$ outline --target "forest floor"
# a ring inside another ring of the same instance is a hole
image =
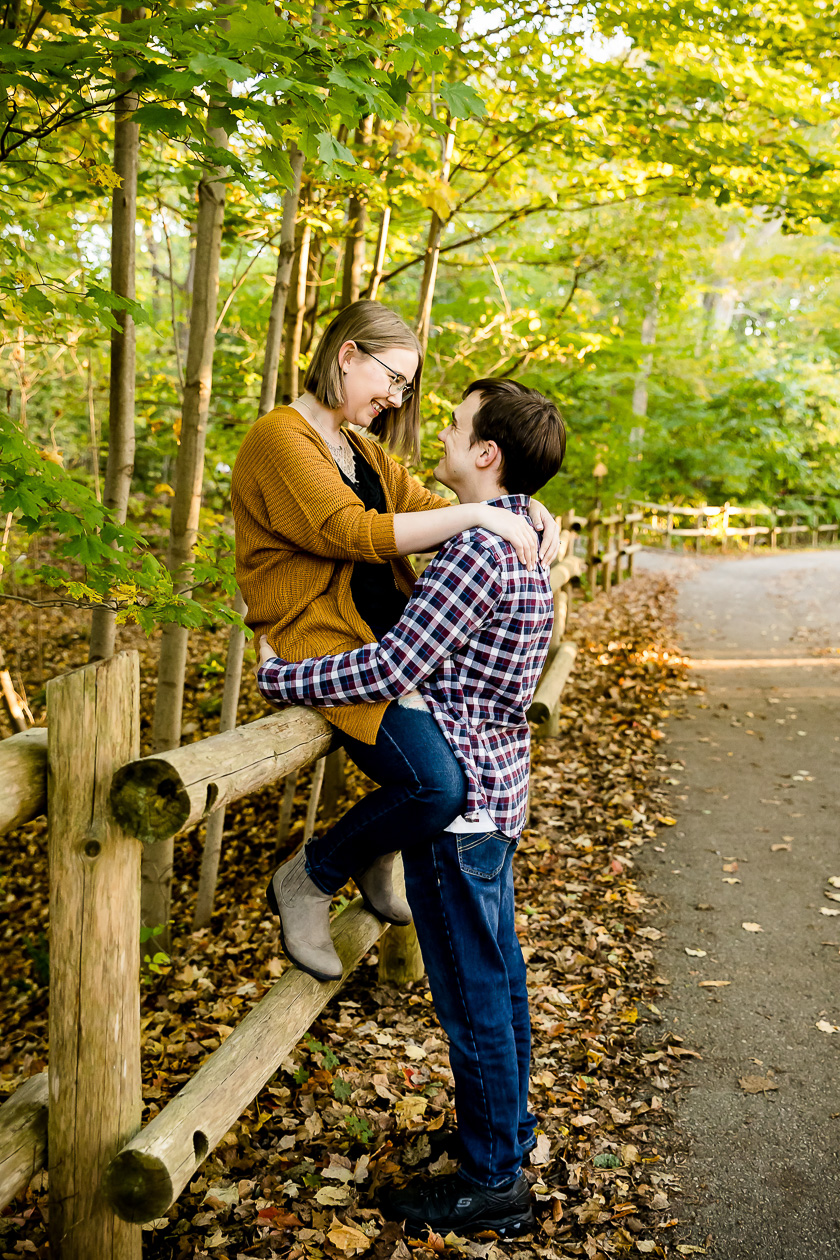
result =
[[[639,886],[637,864],[645,849],[663,850],[663,836],[675,830],[667,795],[684,770],[667,746],[662,727],[696,685],[674,646],[674,585],[656,574],[627,582],[611,598],[576,607],[570,628],[580,649],[563,701],[560,737],[536,745],[531,820],[517,859],[518,926],[529,967],[534,1033],[533,1101],[541,1117],[541,1133],[530,1171],[539,1205],[540,1225],[532,1239],[503,1245],[493,1238],[409,1238],[379,1210],[380,1192],[418,1174],[453,1168],[452,1085],[446,1047],[423,980],[398,989],[378,984],[375,952],[360,967],[164,1217],[143,1229],[145,1259],[370,1256],[375,1260],[428,1260],[445,1250],[485,1260],[691,1254],[703,1248],[681,1240],[674,1204],[683,1156],[674,1131],[674,1094],[695,1051],[661,1014],[668,985],[653,947],[662,934],[650,921],[657,908]],[[162,1107],[286,967],[262,891],[278,857],[275,833],[280,801],[278,788],[238,803],[228,813],[226,845],[212,929],[191,932],[202,829],[180,840],[176,860],[177,919],[171,963],[142,977],[144,1121]],[[2,895],[7,923],[0,939],[0,1086],[4,1095],[46,1064],[48,951],[45,823],[41,819],[2,842]],[[86,650],[83,622],[64,611],[44,612],[34,634],[20,610],[0,607],[0,638],[15,675],[25,678],[34,714],[43,717],[43,679],[84,662]],[[225,639],[223,630],[192,635],[184,720],[185,738],[199,738],[216,730]],[[0,1256],[47,1255],[45,1174],[38,1174],[27,1192],[0,1217]],[[137,646],[142,658],[144,739],[150,728],[156,645],[128,629],[120,646]],[[251,720],[265,710],[247,674],[239,720]],[[308,775],[299,784],[292,843],[300,839]],[[355,772],[349,778],[350,800],[366,786]]]

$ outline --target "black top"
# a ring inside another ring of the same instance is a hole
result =
[[[350,587],[352,599],[361,618],[369,625],[378,641],[399,621],[409,599],[396,586],[391,564],[387,562],[378,564],[358,561],[354,563]],[[355,483],[339,468],[341,477],[361,500],[366,509],[384,513],[388,510],[383,488],[378,475],[364,457],[354,448],[355,465],[357,479]]]

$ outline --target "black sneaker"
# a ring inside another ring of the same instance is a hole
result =
[[[389,1214],[393,1219],[404,1220],[408,1230],[418,1231],[427,1226],[439,1234],[492,1230],[504,1238],[530,1233],[536,1224],[527,1181],[521,1172],[515,1182],[501,1189],[477,1186],[456,1174],[440,1176],[415,1188],[409,1188],[391,1195],[387,1205]]]

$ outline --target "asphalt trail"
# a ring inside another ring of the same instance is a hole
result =
[[[663,1017],[703,1058],[686,1064],[678,1097],[676,1139],[685,1152],[679,1240],[705,1246],[716,1260],[840,1260],[840,909],[840,551],[813,551],[730,560],[703,560],[646,552],[639,568],[671,571],[679,583],[679,628],[686,652],[697,662],[706,693],[689,701],[685,717],[672,720],[668,734],[676,826],[640,858],[645,887],[661,900],[661,974],[670,980],[668,999],[660,1003]],[[738,1081],[749,1076],[767,1082],[764,1092],[747,1094]],[[729,982],[717,987],[699,986],[710,979]]]

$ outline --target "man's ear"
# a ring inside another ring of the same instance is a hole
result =
[[[501,462],[501,454],[499,446],[495,441],[478,439],[479,450],[476,459],[476,467],[482,470],[497,468]]]

